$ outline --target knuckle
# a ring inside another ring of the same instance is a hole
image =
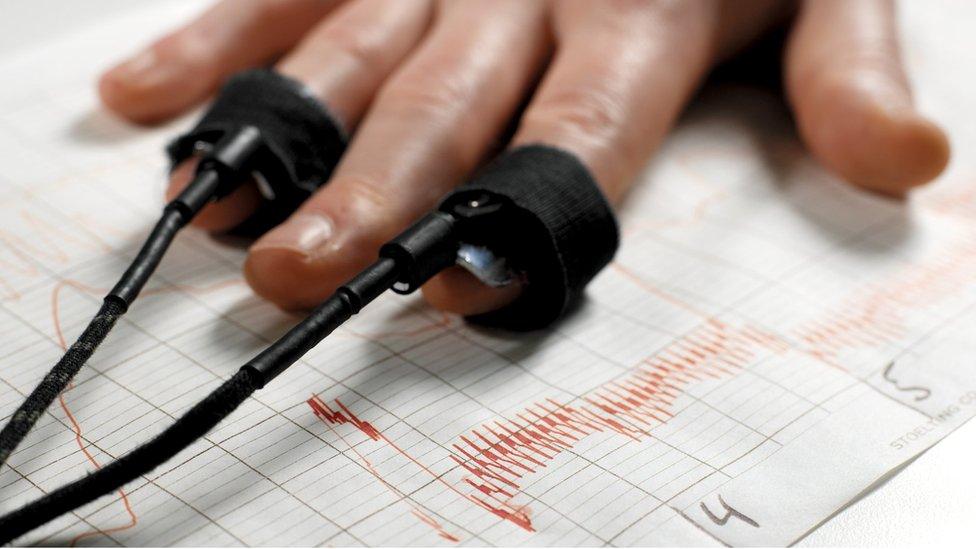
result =
[[[838,43],[829,56],[822,56],[808,60],[804,63],[787,64],[787,73],[794,89],[801,90],[816,90],[829,96],[835,93],[844,93],[851,88],[871,82],[872,86],[880,82],[889,85],[893,84],[903,88],[909,86],[899,58],[894,52],[897,47],[890,41],[879,40],[872,42],[847,40]]]
[[[398,74],[381,93],[380,102],[390,107],[409,111],[438,112],[455,108],[468,102],[476,91],[471,83],[460,69],[465,62],[456,55],[445,52],[431,52],[431,56],[427,58],[423,64],[410,67],[408,71]]]
[[[590,88],[569,87],[555,92],[543,99],[525,114],[525,124],[554,124],[585,135],[604,134],[622,122],[623,113],[616,99],[608,92]]]
[[[842,43],[837,47],[837,55],[832,63],[826,65],[821,69],[826,71],[828,67],[846,66],[854,70],[867,71],[888,75],[902,75],[901,63],[897,53],[898,47],[894,36],[886,36],[867,41]]]
[[[349,208],[361,212],[383,211],[391,205],[391,198],[389,190],[386,186],[379,183],[376,179],[362,175],[345,175],[341,181],[334,182],[343,189],[342,200],[347,204]]]
[[[454,109],[464,101],[464,90],[449,79],[441,80],[433,79],[428,80],[420,79],[406,79],[383,93],[378,104],[380,108],[397,113],[408,114],[414,114],[424,117],[441,114]]]
[[[378,179],[362,174],[348,174],[329,184],[335,187],[338,195],[330,198],[333,202],[329,205],[330,209],[338,209],[343,212],[343,217],[353,221],[359,226],[361,243],[367,247],[379,247],[397,230],[395,226],[396,212],[399,208],[389,187],[381,183]]]
[[[673,9],[672,6],[676,3],[672,0],[656,0],[652,1],[646,0],[608,0],[606,7],[614,11],[619,14],[633,14],[657,10]]]
[[[351,58],[361,67],[368,68],[382,65],[385,55],[381,44],[370,30],[348,25],[332,25],[321,34],[313,39],[313,47],[317,50],[327,50],[341,53]]]
[[[558,35],[569,35],[583,31],[599,38],[617,41],[625,39],[633,43],[654,43],[665,39],[678,44],[690,43],[695,44],[707,39],[711,28],[720,12],[717,2],[689,0],[606,0],[599,2],[584,1],[584,9],[574,10],[560,10],[561,3],[556,1],[555,22]]]

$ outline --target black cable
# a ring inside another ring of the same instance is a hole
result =
[[[4,464],[12,452],[26,436],[43,413],[65,388],[106,337],[117,321],[126,311],[129,303],[155,270],[179,229],[185,224],[183,212],[175,208],[167,208],[134,261],[113,290],[104,300],[98,312],[77,340],[23,402],[0,432],[0,467]]]
[[[204,435],[240,405],[249,396],[283,371],[363,307],[392,286],[403,269],[394,258],[384,257],[342,286],[300,323],[241,368],[238,372],[156,437],[108,465],[0,518],[0,546],[43,524],[115,490],[161,465]]]
[[[69,347],[61,358],[27,397],[14,413],[0,432],[0,467],[4,464],[50,405],[66,387],[103,341],[157,267],[176,234],[187,223],[183,213],[177,208],[167,208],[140,251],[114,289],[105,298],[100,309],[74,344]]]
[[[112,328],[119,317],[124,313],[125,307],[116,300],[105,300],[98,312],[81,335],[76,343],[70,347],[58,363],[54,366],[15,412],[0,433],[0,465],[6,462],[7,458],[25,437],[36,422],[52,402],[64,389]]]
[[[260,376],[250,369],[241,369],[159,435],[119,459],[96,471],[0,518],[0,544],[5,544],[33,529],[61,515],[111,492],[132,480],[151,471],[203,436],[249,397],[260,385]]]
[[[168,206],[155,226],[146,239],[142,247],[125,272],[106,297],[106,300],[113,299],[125,306],[124,313],[156,269],[179,231],[193,219],[193,214],[187,213],[175,206]]]
[[[304,319],[245,365],[242,369],[249,369],[261,376],[262,386],[281,373],[349,318],[395,283],[401,270],[396,261],[390,258],[382,258],[341,287],[317,307]]]
[[[519,314],[530,315],[539,307],[548,308],[538,317],[548,322],[561,314],[574,295],[577,299],[584,286],[609,260],[617,245],[616,221],[591,177],[565,177],[574,170],[541,170],[532,168],[553,159],[554,149],[520,148],[472,183],[446,197],[437,210],[424,217],[380,249],[380,259],[337,290],[304,320],[242,367],[238,373],[155,438],[106,467],[0,518],[0,545],[40,525],[97,498],[154,469],[205,434],[231,412],[252,393],[276,377],[349,318],[388,289],[409,294],[442,270],[456,263],[462,244],[498,244],[503,258],[516,258],[527,274],[529,293],[549,285],[558,285],[557,299],[535,300]],[[586,170],[574,157],[564,158],[575,171]],[[570,187],[558,193],[550,192],[562,182]],[[526,256],[538,256],[531,262]]]
[[[179,231],[185,226],[211,201],[226,194],[244,179],[249,161],[262,142],[260,133],[250,127],[230,135],[215,146],[212,152],[201,159],[194,178],[180,194],[164,208],[163,214],[149,235],[136,257],[116,284],[104,299],[101,308],[75,343],[71,346],[14,413],[0,432],[0,468],[4,464],[53,401],[64,390],[112,329],[119,318],[127,311],[158,266]]]

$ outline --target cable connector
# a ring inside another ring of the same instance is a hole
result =
[[[245,126],[235,132],[227,134],[202,156],[196,168],[194,177],[179,195],[167,205],[167,209],[180,211],[186,224],[210,202],[225,197],[249,179],[252,173],[261,163],[266,155],[266,146],[260,130],[253,126]]]
[[[382,246],[379,253],[380,257],[393,259],[398,267],[398,277],[392,288],[396,292],[402,294],[411,293],[436,274],[455,263],[459,244],[456,233],[456,219],[449,213],[434,211],[419,220],[395,238]]]
[[[319,188],[326,183],[346,147],[348,136],[341,124],[303,83],[268,69],[255,69],[238,73],[227,80],[204,115],[195,126],[172,142],[167,148],[173,167],[195,155],[201,156],[213,149],[228,136],[244,136],[248,127],[260,129],[262,146],[256,164],[252,164],[244,175],[253,176],[263,198],[252,213],[231,231],[240,235],[258,236],[282,222]],[[234,158],[249,157],[250,154],[230,154],[231,158],[213,153],[223,166],[235,166]],[[225,152],[246,151],[252,142],[245,139],[236,143],[242,147],[227,146]]]
[[[135,259],[106,298],[117,301],[126,309],[132,303],[157,267],[179,230],[185,226],[208,204],[227,195],[246,181],[254,166],[263,160],[265,146],[260,130],[251,126],[245,126],[239,130],[228,134],[201,158],[193,178],[177,197],[167,204],[162,215]]]
[[[262,133],[257,127],[248,125],[227,134],[215,144],[213,148],[202,157],[197,168],[197,173],[208,171],[213,171],[217,173],[221,183],[215,191],[214,199],[222,198],[238,187],[245,180],[264,162],[268,154],[267,147]]]

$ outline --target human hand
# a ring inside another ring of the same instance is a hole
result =
[[[276,69],[305,83],[355,135],[332,178],[288,220],[252,244],[244,275],[256,292],[286,309],[310,308],[375,259],[379,246],[433,207],[440,198],[501,147],[540,142],[570,151],[584,162],[612,203],[624,194],[710,68],[798,10],[791,27],[784,58],[785,90],[804,144],[827,167],[855,185],[896,196],[939,175],[948,160],[949,148],[944,132],[913,109],[909,85],[900,62],[891,0],[807,0],[798,4],[774,0],[223,0],[195,21],[103,75],[99,87],[105,105],[130,120],[147,124],[174,117],[207,98],[232,73],[279,59]],[[424,287],[425,298],[436,307],[465,315],[491,311],[518,297],[519,287],[489,288],[457,267],[441,273]],[[228,230],[245,219],[261,200],[253,184],[208,207],[194,223],[210,231]],[[193,174],[190,162],[173,172],[169,195],[174,196]],[[502,141],[515,120],[518,126],[508,144]]]

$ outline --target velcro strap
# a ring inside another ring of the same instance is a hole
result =
[[[301,83],[268,69],[257,69],[239,73],[228,80],[206,113],[192,130],[173,141],[167,148],[173,167],[190,157],[201,144],[214,144],[226,133],[238,130],[245,126],[253,126],[260,130],[269,153],[254,170],[275,196],[266,200],[251,217],[234,230],[238,233],[253,235],[262,233],[286,219],[298,206],[327,181],[344,150],[348,141],[346,132],[335,118]]]
[[[586,167],[572,153],[548,146],[530,145],[511,150],[488,165],[468,183],[454,191],[442,202],[441,210],[454,212],[465,203],[497,202],[500,206],[488,215],[479,216],[476,227],[462,235],[463,242],[489,247],[495,254],[505,257],[511,266],[527,274],[525,289],[519,299],[501,310],[471,318],[476,322],[519,330],[539,329],[556,320],[575,304],[592,278],[611,261],[620,242],[616,219],[606,199]]]

